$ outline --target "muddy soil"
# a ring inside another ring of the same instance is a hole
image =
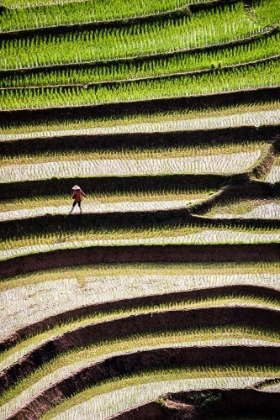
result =
[[[112,263],[177,262],[238,262],[275,261],[279,261],[280,251],[280,244],[276,243],[271,243],[267,244],[248,244],[232,245],[228,244],[220,245],[173,245],[155,246],[151,245],[127,246],[96,246],[83,248],[62,250],[38,253],[25,256],[17,257],[6,260],[0,261],[0,278],[4,279],[13,276],[41,270],[70,266],[77,266],[91,264]]]

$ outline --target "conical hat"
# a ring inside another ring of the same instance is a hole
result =
[[[78,190],[81,188],[77,185],[76,185],[72,187],[72,190]]]

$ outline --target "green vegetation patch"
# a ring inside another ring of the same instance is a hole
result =
[[[254,38],[249,42],[239,45],[231,45],[219,49],[207,50],[173,54],[165,57],[144,59],[140,61],[117,62],[112,64],[102,64],[89,66],[69,67],[65,69],[51,70],[53,69],[30,72],[24,74],[16,73],[7,77],[3,76],[0,81],[0,87],[9,87],[14,88],[18,87],[68,85],[86,85],[96,83],[120,80],[130,80],[144,78],[163,76],[170,74],[183,73],[206,70],[217,68],[227,67],[275,56],[279,55],[280,32],[272,33],[267,36],[258,38]]]
[[[151,15],[158,15],[163,12],[172,12],[190,4],[196,0],[155,0],[152,2],[140,2],[136,0],[128,1],[116,1],[110,0],[105,3],[101,0],[75,1],[60,0],[56,2],[53,0],[49,1],[31,0],[16,1],[3,0],[2,3],[8,7],[2,15],[1,31],[16,31],[21,30],[54,27],[62,25],[85,24],[96,22],[112,21],[120,19],[136,18]]]
[[[0,69],[14,69],[50,66],[54,64],[91,62],[147,55],[208,46],[215,44],[222,44],[227,42],[245,38],[268,29],[258,22],[251,19],[244,9],[243,1],[235,4],[219,6],[208,11],[199,11],[191,16],[187,15],[179,18],[168,18],[164,20],[155,20],[151,23],[143,23],[121,28],[105,28],[98,31],[78,31],[59,36],[51,36],[14,39],[5,42],[0,54]],[[279,18],[279,10],[276,11],[272,1],[266,1],[263,5],[263,9],[267,8],[271,13],[271,23],[275,23]],[[93,42],[99,48],[92,48]]]
[[[271,59],[263,62],[251,64],[244,66],[229,68],[226,73],[221,69],[216,70],[208,73],[183,75],[125,82],[117,82],[112,84],[85,86],[38,88],[32,88],[9,90],[2,91],[2,97],[1,106],[3,110],[34,109],[44,109],[56,107],[88,106],[113,103],[143,101],[157,99],[195,96],[265,87],[274,87],[280,85],[280,60]]]

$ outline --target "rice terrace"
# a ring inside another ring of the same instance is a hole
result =
[[[0,180],[1,186],[0,237],[0,419],[11,420],[280,420],[280,4],[277,0],[0,0]],[[76,194],[78,205],[71,209],[73,190]],[[80,186],[85,195],[81,203]]]

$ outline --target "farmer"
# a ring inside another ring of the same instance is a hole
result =
[[[78,185],[76,185],[72,187],[73,192],[72,197],[74,200],[72,207],[69,213],[70,214],[72,213],[77,202],[80,209],[80,213],[82,213],[81,201],[83,200],[83,196],[87,196],[86,195]]]

